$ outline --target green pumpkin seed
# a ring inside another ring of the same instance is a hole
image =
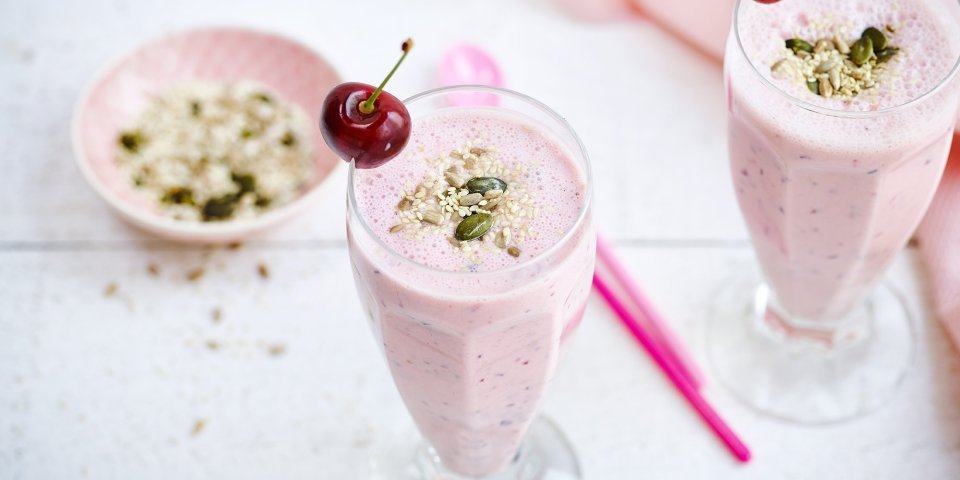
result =
[[[793,50],[795,54],[799,51],[805,51],[809,53],[812,53],[814,49],[813,45],[803,39],[793,38],[785,41],[786,48]]]
[[[178,187],[173,187],[166,191],[161,199],[162,202],[168,204],[180,204],[193,205],[192,190],[188,188]]]
[[[819,80],[814,80],[812,81],[808,81],[807,84],[808,89],[813,93],[819,95]]]
[[[865,36],[855,42],[851,45],[850,58],[853,62],[859,66],[862,65],[868,61],[873,52],[873,47],[872,40],[868,37]]]
[[[877,60],[880,63],[888,61],[891,58],[899,51],[899,47],[888,47],[883,49],[876,52]]]
[[[872,43],[872,48],[874,52],[879,52],[887,47],[887,38],[880,30],[874,27],[869,27],[863,31],[861,38],[869,38]]]
[[[143,135],[138,131],[133,131],[131,132],[122,132],[118,140],[119,144],[131,153],[136,153],[144,142]]]
[[[492,177],[476,177],[471,179],[466,183],[466,187],[470,193],[477,193],[484,194],[488,191],[495,190],[505,191],[507,187],[507,183],[498,178]]]
[[[477,213],[463,219],[458,225],[455,231],[455,238],[460,241],[468,241],[476,239],[482,236],[488,232],[492,226],[493,222],[493,218],[490,214],[482,213]]]
[[[203,221],[224,220],[232,215],[239,197],[234,194],[230,194],[208,200],[204,205],[202,211]]]
[[[238,194],[242,195],[249,192],[254,192],[256,188],[256,180],[255,176],[247,174],[243,174],[231,173],[231,179],[239,188]]]

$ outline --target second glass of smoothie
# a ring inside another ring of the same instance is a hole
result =
[[[812,423],[833,422],[862,414],[879,406],[899,385],[912,360],[915,337],[908,306],[893,287],[880,279],[919,223],[938,185],[952,140],[958,104],[956,74],[960,48],[960,28],[957,3],[938,0],[829,0],[787,1],[771,4],[742,0],[737,5],[725,59],[730,166],[737,198],[762,270],[762,282],[745,278],[725,289],[709,329],[708,352],[722,379],[740,398],[761,411],[784,419]]]
[[[389,163],[372,170],[350,169],[347,218],[349,252],[358,291],[377,341],[381,344],[397,387],[425,442],[407,466],[396,466],[395,478],[466,479],[510,479],[581,478],[576,459],[557,427],[536,415],[567,338],[583,316],[594,266],[595,238],[590,215],[590,174],[586,153],[572,129],[558,115],[537,101],[513,92],[485,87],[452,87],[423,93],[405,101],[413,120],[412,136],[404,151]],[[497,106],[451,107],[447,98],[462,93],[482,93],[497,100]]]

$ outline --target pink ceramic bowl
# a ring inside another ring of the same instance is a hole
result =
[[[298,104],[311,116],[318,114],[326,92],[341,81],[333,68],[315,52],[300,43],[277,35],[237,28],[202,28],[173,34],[147,43],[112,64],[97,76],[81,97],[74,114],[72,133],[75,156],[81,172],[99,195],[122,217],[138,227],[166,238],[193,243],[224,243],[240,241],[268,230],[302,211],[316,195],[318,186],[340,161],[325,145],[318,130],[313,134],[316,151],[314,180],[297,200],[255,218],[203,223],[181,221],[161,216],[130,184],[119,172],[114,162],[118,134],[122,128],[132,122],[149,101],[149,97],[183,81],[196,80],[221,81],[252,80],[271,88],[288,101]]]

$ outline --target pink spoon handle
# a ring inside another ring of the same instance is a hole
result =
[[[441,86],[468,85],[483,85],[497,87],[502,87],[504,83],[500,70],[495,61],[484,51],[476,46],[468,44],[459,44],[448,49],[440,61],[439,70],[439,78]],[[491,94],[479,93],[461,93],[448,96],[448,103],[453,106],[493,106],[498,104],[497,97]]]

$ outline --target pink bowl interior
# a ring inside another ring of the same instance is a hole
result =
[[[177,33],[149,43],[133,52],[108,69],[91,88],[80,107],[75,124],[80,160],[84,161],[106,195],[113,196],[114,200],[158,216],[149,203],[133,189],[128,179],[121,175],[114,163],[118,132],[133,121],[149,102],[151,97],[178,83],[191,80],[224,81],[250,80],[258,82],[272,89],[288,101],[298,104],[312,117],[319,113],[325,93],[340,81],[336,72],[318,55],[301,44],[276,35],[234,28],[208,28]],[[307,190],[314,189],[340,161],[325,145],[317,128],[313,138],[317,153],[314,159],[316,174]]]

